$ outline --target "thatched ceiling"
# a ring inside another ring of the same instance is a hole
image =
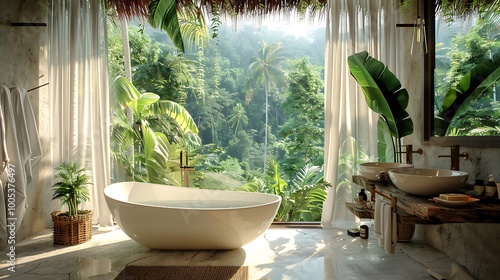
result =
[[[221,14],[236,16],[245,15],[261,15],[277,13],[286,13],[292,11],[304,12],[307,8],[310,13],[315,14],[324,12],[327,4],[328,0],[170,0],[176,1],[179,8],[187,3],[195,3],[208,12],[212,11],[216,6]],[[463,16],[480,9],[492,5],[499,5],[500,0],[436,0],[437,5],[437,9],[442,10],[449,15],[456,16]],[[146,17],[148,13],[148,7],[151,0],[105,0],[106,5],[115,9],[119,16],[129,18],[136,17]],[[409,1],[411,0],[401,0],[401,2]]]
[[[307,8],[313,13],[321,12],[326,6],[327,0],[175,0],[178,6],[182,6],[188,3],[195,3],[205,10],[210,12],[215,9],[219,10],[221,14],[232,15],[256,15],[271,14],[279,12],[288,12],[296,10],[303,11]],[[105,0],[106,5],[115,9],[119,16],[129,18],[136,16],[141,17],[147,16],[147,13],[150,0]]]
[[[500,8],[500,0],[436,0],[436,10],[442,11],[445,16],[450,17],[461,17],[469,15],[472,13],[489,8],[496,7]]]

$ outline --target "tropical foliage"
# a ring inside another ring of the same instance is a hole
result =
[[[265,30],[248,27],[235,34],[228,28],[221,25],[217,39],[224,44],[211,44],[202,49],[202,58],[199,51],[178,56],[163,34],[147,27],[140,30],[131,24],[130,31],[131,44],[132,83],[120,77],[113,84],[111,90],[113,100],[117,101],[114,107],[111,140],[115,170],[122,170],[125,174],[115,174],[115,178],[124,177],[129,180],[155,182],[180,185],[179,152],[184,149],[189,151],[189,162],[196,170],[191,177],[191,186],[234,190],[250,181],[265,185],[268,169],[263,169],[266,113],[268,107],[267,162],[275,165],[275,172],[285,185],[281,193],[291,200],[286,215],[279,219],[319,220],[323,201],[326,193],[322,184],[323,191],[310,190],[311,180],[323,178],[321,167],[323,160],[323,102],[321,77],[323,48],[323,32],[317,31],[308,40],[287,36],[277,31]],[[157,110],[173,102],[186,111],[197,130],[183,130],[181,125],[171,115],[171,109],[162,111]],[[263,55],[275,54],[277,63],[265,65],[267,57],[259,58]],[[263,74],[257,83],[250,83],[249,79],[254,73],[256,77]],[[288,60],[292,57],[311,57],[293,61]],[[299,176],[306,176],[301,185]],[[114,39],[115,44],[121,44],[120,40]],[[118,57],[119,52],[109,54]],[[267,87],[267,107],[266,102],[266,83]],[[113,63],[120,59],[109,60]]]
[[[127,171],[127,175],[137,181],[143,181],[175,185],[180,185],[178,158],[181,150],[190,150],[202,144],[197,134],[199,130],[188,112],[181,106],[173,101],[165,100],[160,100],[159,96],[153,93],[140,93],[131,82],[122,77],[117,77],[111,86],[111,95],[116,102],[112,122],[112,159]],[[130,122],[125,109],[131,110],[134,121]]]
[[[275,218],[276,222],[299,221],[315,221],[320,220],[323,203],[326,198],[326,189],[330,186],[323,178],[323,171],[321,167],[308,165],[305,166],[287,183],[281,176],[278,165],[275,161],[270,161],[267,166],[265,180],[255,178],[237,189],[243,191],[269,193],[281,196],[282,201]]]
[[[383,132],[386,127],[394,140],[392,144],[394,156],[401,148],[401,137],[413,134],[413,123],[406,109],[409,101],[409,96],[407,90],[402,87],[400,82],[394,74],[381,62],[372,57],[365,51],[351,55],[347,58],[351,74],[356,80],[361,87],[368,105],[372,110],[380,115],[379,124],[382,123],[384,126],[379,125],[379,130]],[[379,149],[379,159],[384,162],[386,158],[386,149]],[[379,142],[386,143],[387,137],[379,135]]]
[[[319,70],[308,62],[307,59],[300,59],[291,68],[288,78],[289,82],[282,105],[284,113],[292,117],[287,119],[280,128],[279,134],[283,148],[285,153],[281,161],[281,165],[285,174],[289,177],[293,177],[302,167],[308,164],[315,166],[319,166],[323,165],[324,159],[324,128],[324,98],[322,92],[323,81],[320,79]]]
[[[90,176],[86,174],[86,168],[82,168],[76,162],[63,162],[55,168],[56,172],[55,179],[58,180],[53,186],[53,199],[60,199],[61,205],[69,207],[68,208],[67,214],[72,217],[77,217],[78,213],[78,208],[80,204],[90,199],[88,187],[86,186],[90,185]]]
[[[499,22],[498,9],[487,7],[474,17],[476,23],[470,28],[456,28],[456,26],[462,27],[461,19],[456,22],[451,21],[442,25],[448,33],[460,30],[457,34],[438,37],[436,41],[436,62],[434,83],[435,89],[434,135],[444,136],[483,135],[499,135],[494,127],[499,125],[498,104],[500,88],[498,84],[500,77],[500,41],[498,36]],[[496,1],[497,6],[500,2]]]
[[[269,129],[268,127],[269,123],[269,93],[273,88],[277,88],[284,78],[284,73],[281,66],[290,57],[282,47],[280,43],[275,43],[268,46],[266,42],[260,42],[260,47],[258,51],[258,55],[252,58],[248,70],[249,76],[245,87],[246,95],[246,100],[248,101],[252,100],[253,92],[252,88],[256,86],[263,86],[265,98],[265,113],[264,136],[264,170],[267,164],[268,133]]]
[[[447,132],[452,122],[457,119],[462,115],[468,112],[472,106],[474,102],[487,93],[492,91],[493,88],[500,78],[500,54],[493,58],[477,65],[464,75],[456,85],[451,87],[443,99],[439,113],[435,116],[434,127],[435,134],[442,136],[449,134]],[[455,124],[451,127],[457,127]],[[497,118],[493,123],[497,122]]]

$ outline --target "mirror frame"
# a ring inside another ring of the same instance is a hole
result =
[[[459,145],[477,147],[489,147],[496,148],[500,147],[500,136],[433,136],[434,126],[434,79],[435,57],[435,1],[423,1],[423,7],[428,47],[428,53],[423,56],[424,61],[423,70],[423,115],[424,119],[423,126],[423,140],[425,144],[432,145],[438,145],[442,146],[451,145]]]

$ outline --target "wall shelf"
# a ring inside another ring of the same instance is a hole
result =
[[[429,201],[427,197],[420,197],[408,194],[402,191],[390,183],[378,182],[370,181],[362,176],[354,175],[353,182],[370,191],[374,187],[379,192],[397,198],[397,207],[398,221],[402,223],[429,224],[456,223],[500,223],[500,202],[493,199],[489,201],[482,201],[462,207],[453,208],[440,205],[433,201]],[[360,205],[353,204],[358,207],[346,203],[347,208],[356,215],[355,211],[359,214],[362,209]],[[359,215],[368,215],[366,212]],[[365,210],[374,210],[365,208]]]

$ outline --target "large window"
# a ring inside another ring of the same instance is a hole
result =
[[[217,30],[217,36],[206,45],[201,45],[188,49],[181,57],[166,33],[131,21],[128,30],[132,70],[132,84],[141,94],[154,93],[160,98],[155,104],[164,100],[173,101],[187,111],[198,128],[197,141],[193,141],[178,131],[170,130],[165,114],[156,114],[152,111],[134,115],[134,120],[127,125],[126,114],[121,108],[114,112],[112,146],[114,163],[122,172],[114,172],[113,181],[132,180],[167,183],[179,186],[182,182],[178,167],[180,151],[189,150],[189,163],[196,168],[189,176],[191,187],[231,190],[241,190],[274,193],[281,195],[284,202],[276,221],[319,221],[327,186],[322,175],[324,140],[323,124],[324,118],[323,76],[324,54],[324,23],[318,23],[307,30],[308,21],[295,25],[290,22],[278,22],[271,24],[260,21],[239,22],[235,27],[223,23]],[[115,26],[109,33],[110,77],[123,76],[122,30]],[[169,139],[168,143],[162,142],[168,154],[162,154],[161,160],[146,148],[145,125],[152,131]],[[140,103],[129,102],[129,107],[137,104],[137,112]]]

